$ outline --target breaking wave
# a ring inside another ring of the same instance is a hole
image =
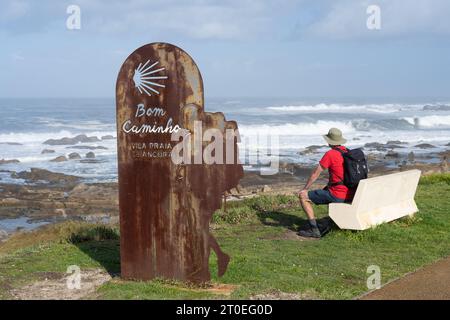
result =
[[[41,143],[49,139],[60,139],[66,137],[73,137],[79,134],[78,132],[76,133],[66,130],[60,130],[62,131],[54,132],[18,132],[4,133],[0,134],[0,143],[22,143],[20,144],[29,143]],[[89,136],[95,136],[100,137],[104,135],[116,135],[116,131],[96,131],[85,133]]]
[[[444,115],[440,116],[434,115],[429,115],[431,116],[417,117],[407,117],[403,119],[407,121],[407,122],[420,128],[450,128],[450,115]]]
[[[279,112],[290,113],[300,113],[304,112],[315,113],[334,112],[341,113],[352,113],[356,112],[365,113],[385,113],[387,114],[392,113],[399,112],[407,108],[408,110],[414,109],[418,110],[422,108],[422,105],[413,105],[391,104],[379,104],[357,105],[333,104],[323,104],[310,105],[298,105],[278,106],[274,106],[268,107],[265,109]]]
[[[326,134],[331,127],[337,127],[345,133],[353,132],[355,129],[351,121],[346,122],[334,121],[324,121],[320,120],[314,123],[287,123],[280,125],[243,125],[239,126],[239,130],[240,134],[244,135],[275,135],[284,136],[319,135]]]

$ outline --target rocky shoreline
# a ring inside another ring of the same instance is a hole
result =
[[[118,219],[118,183],[85,183],[80,177],[59,173],[37,168],[33,168],[29,171],[18,172],[2,170],[10,174],[12,179],[20,179],[26,183],[16,184],[0,183],[0,219],[13,219],[25,217],[32,221],[58,221],[62,219],[77,219],[97,221]],[[369,162],[370,176],[413,169],[420,169],[423,174],[449,172],[448,160],[450,156],[450,148],[442,152],[428,152],[417,154],[400,152],[402,143],[398,141],[391,141],[385,144],[373,143],[364,147]],[[312,170],[313,166],[281,162],[278,173],[274,175],[262,175],[257,171],[246,171],[244,177],[240,182],[239,187],[229,191],[225,197],[230,200],[235,200],[262,194],[294,194],[302,187]],[[311,146],[299,152],[299,156],[317,153],[323,146]],[[327,183],[325,174],[316,183],[317,187],[321,187]],[[3,229],[0,233],[0,240],[6,237],[7,233]],[[428,149],[434,146],[423,144],[419,148]]]
[[[41,183],[29,185],[0,184],[0,225],[3,218],[12,221],[26,217],[26,221],[16,230],[0,230],[0,241],[16,231],[23,229],[33,228],[36,223],[47,224],[67,220],[80,220],[94,222],[111,222],[118,221],[118,188],[117,183],[84,184],[78,177],[70,176],[39,169],[34,169],[29,173],[18,173],[19,176],[27,176],[27,181],[35,181],[34,178],[38,179]],[[53,182],[43,183],[41,179],[47,176]]]

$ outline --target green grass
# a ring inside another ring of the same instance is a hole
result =
[[[450,254],[450,174],[428,176],[421,179],[416,198],[420,211],[412,218],[406,218],[365,231],[357,232],[334,229],[320,241],[300,241],[285,236],[304,222],[303,214],[294,196],[263,196],[236,202],[229,202],[227,212],[220,210],[214,215],[214,232],[224,251],[233,256],[225,277],[219,279],[215,276],[217,268],[214,254],[210,259],[211,271],[214,283],[232,284],[238,286],[230,298],[247,298],[253,295],[277,291],[297,293],[306,298],[349,299],[366,292],[367,266],[376,265],[381,267],[382,284],[431,263]],[[47,273],[64,273],[69,265],[77,264],[82,268],[103,268],[116,275],[120,272],[119,251],[119,235],[116,226],[110,227],[73,223],[52,226],[36,232],[16,236],[0,246],[0,298],[10,298],[9,289],[40,279]],[[161,279],[147,282],[122,281],[117,277],[97,289],[96,298],[115,299],[208,299],[225,298],[185,284]],[[319,217],[326,216],[326,207],[315,207]]]
[[[422,177],[420,181],[420,184],[423,185],[427,185],[437,183],[443,183],[450,184],[450,173],[445,173],[441,174],[432,174],[425,176]]]

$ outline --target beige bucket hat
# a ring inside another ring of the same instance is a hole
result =
[[[345,144],[347,140],[344,138],[343,138],[341,130],[340,130],[336,128],[331,128],[328,133],[329,134],[323,135],[324,138],[330,146],[331,145],[335,146],[337,145],[341,145]]]

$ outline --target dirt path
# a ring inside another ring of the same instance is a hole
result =
[[[16,299],[21,300],[71,300],[86,299],[92,294],[94,294],[96,289],[107,281],[111,280],[111,276],[101,269],[97,269],[95,270],[81,270],[80,288],[69,288],[67,284],[69,278],[64,274],[54,273],[42,280],[26,286],[11,291],[12,296]]]
[[[380,289],[369,293],[360,298],[363,300],[379,300],[383,299],[388,300],[430,300],[434,299],[443,300],[450,300],[450,255],[449,257],[427,266],[413,273],[407,275],[384,286]]]

